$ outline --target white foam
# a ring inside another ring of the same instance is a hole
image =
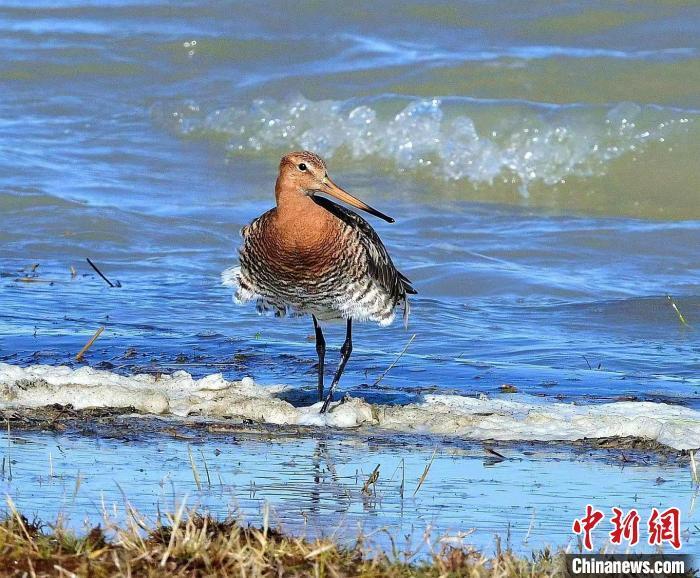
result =
[[[334,404],[327,414],[319,414],[321,403],[298,408],[274,396],[283,388],[259,386],[247,377],[240,381],[227,381],[218,373],[197,380],[184,371],[158,377],[151,375],[123,376],[86,367],[74,370],[67,367],[39,365],[23,367],[0,363],[0,408],[40,407],[55,404],[70,404],[79,409],[97,407],[133,408],[142,413],[228,417],[284,425],[304,425],[342,428],[375,427],[401,432],[416,432],[479,440],[486,439],[524,441],[576,440],[617,436],[631,436],[655,441],[676,449],[700,449],[700,412],[681,406],[647,402],[620,402],[580,405],[547,402],[521,394],[512,395],[507,398],[468,397],[452,395],[428,395],[422,402],[403,406],[373,405],[358,398]]]
[[[384,407],[378,420],[387,428],[402,428],[411,423],[415,429],[446,435],[478,439],[551,441],[556,440],[577,440],[618,436],[623,437],[631,436],[655,441],[677,449],[694,449],[700,447],[700,412],[680,406],[661,403],[643,402],[618,402],[580,405],[544,402],[521,395],[513,396],[511,400],[466,397],[449,395],[431,395],[421,404],[398,408]]]
[[[437,99],[395,102],[402,109],[390,115],[372,103],[360,104],[356,101],[311,101],[301,96],[284,101],[258,100],[247,107],[232,107],[205,113],[192,103],[163,115],[180,133],[227,138],[230,151],[237,153],[282,152],[295,149],[310,149],[327,158],[337,156],[394,166],[400,171],[418,171],[439,179],[454,180],[467,179],[476,184],[491,184],[498,179],[508,183],[516,182],[525,196],[529,183],[558,184],[570,177],[602,176],[608,171],[612,161],[625,155],[639,155],[648,144],[688,129],[688,119],[677,113],[660,111],[630,103],[622,103],[613,107],[544,109],[522,106],[505,107],[497,122],[483,112],[483,107]]]
[[[24,368],[7,364],[0,364],[0,407],[41,407],[57,403],[64,405],[69,404],[78,409],[101,407],[125,408],[132,407],[139,412],[185,416],[194,414],[224,416],[230,415],[279,424],[292,423],[296,412],[289,404],[272,396],[280,388],[261,388],[248,378],[238,381],[227,381],[219,373],[195,380],[188,372],[178,371],[170,375],[145,375],[123,376],[110,372],[85,367],[75,370],[62,366],[36,365]]]

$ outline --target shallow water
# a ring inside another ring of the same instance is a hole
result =
[[[15,364],[67,364],[100,325],[107,328],[86,357],[86,363],[123,374],[185,370],[198,377],[221,371],[227,379],[254,378],[259,384],[286,384],[284,396],[298,406],[314,402],[314,351],[309,320],[259,319],[252,310],[234,307],[218,273],[235,261],[239,228],[271,205],[278,157],[286,150],[308,146],[325,156],[335,181],[397,219],[396,225],[373,222],[397,263],[417,287],[409,329],[357,326],[354,353],[339,391],[382,404],[420,402],[425,394],[487,395],[498,398],[502,384],[513,384],[521,394],[580,404],[626,400],[678,403],[700,409],[700,164],[700,24],[700,8],[691,2],[638,2],[621,9],[617,3],[446,3],[396,2],[391,4],[325,8],[313,2],[300,2],[282,18],[271,18],[277,6],[240,2],[235,10],[219,1],[176,3],[117,0],[106,2],[4,2],[0,7],[0,134],[0,360]],[[90,256],[119,288],[109,288],[85,263]],[[375,385],[414,333],[416,337],[397,365]],[[328,345],[341,345],[342,329],[330,328]]]
[[[392,552],[392,539],[400,553],[416,550],[421,558],[442,543],[471,545],[493,554],[497,538],[521,554],[550,545],[579,549],[577,539],[570,531],[573,520],[584,515],[588,502],[605,512],[606,520],[592,535],[597,547],[616,548],[608,543],[610,507],[636,508],[645,522],[652,508],[665,505],[670,494],[682,514],[683,551],[697,551],[699,517],[696,507],[697,490],[690,482],[688,469],[675,463],[645,465],[643,461],[625,463],[619,455],[611,459],[586,459],[553,449],[498,448],[505,459],[501,461],[481,448],[440,446],[434,455],[431,440],[417,442],[382,438],[328,437],[320,438],[237,435],[209,433],[205,438],[185,433],[178,439],[135,432],[119,435],[120,439],[25,432],[12,434],[12,443],[2,442],[3,452],[14,459],[11,480],[6,468],[0,481],[0,490],[11,495],[18,508],[27,515],[38,512],[45,521],[60,518],[76,530],[106,519],[124,522],[127,502],[152,523],[159,512],[175,512],[184,501],[187,507],[199,507],[223,517],[234,513],[250,523],[260,524],[267,515],[270,525],[310,537],[334,535],[344,543],[354,544],[359,532],[366,534],[368,545]],[[368,493],[363,493],[363,485],[378,464],[380,477]],[[431,459],[430,470],[417,492],[418,482]]]

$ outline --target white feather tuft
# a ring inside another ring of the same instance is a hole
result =
[[[240,266],[229,268],[222,272],[221,279],[223,285],[234,289],[233,300],[238,304],[242,304],[260,297],[255,292],[248,289],[244,289],[241,283],[241,276],[242,274]]]
[[[235,266],[237,267],[232,267],[225,270],[221,273],[221,280],[223,285],[237,289],[240,287],[240,281],[239,281],[241,270],[240,266]]]

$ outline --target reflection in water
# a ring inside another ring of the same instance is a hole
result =
[[[697,538],[696,491],[689,482],[690,475],[684,462],[637,459],[632,451],[610,454],[610,458],[586,452],[576,456],[566,449],[541,451],[534,448],[498,447],[502,462],[484,464],[485,450],[481,447],[439,446],[431,463],[434,445],[417,445],[400,439],[376,438],[370,441],[344,436],[319,439],[248,434],[208,434],[205,441],[184,431],[178,438],[130,435],[123,439],[23,432],[1,441],[5,457],[12,457],[12,480],[6,470],[0,491],[9,494],[23,513],[51,521],[61,514],[73,527],[81,527],[86,519],[96,523],[106,512],[111,518],[124,519],[126,501],[149,520],[160,512],[174,511],[185,498],[187,507],[201,507],[221,517],[234,513],[257,525],[268,510],[271,524],[303,535],[332,534],[352,543],[361,529],[369,543],[390,547],[390,538],[410,537],[409,542],[419,543],[426,531],[434,541],[444,535],[491,550],[494,533],[508,539],[516,550],[526,552],[547,544],[564,545],[571,540],[570,525],[589,502],[602,509],[628,504],[645,513],[659,503],[681,507],[684,538],[691,552]],[[367,491],[362,490],[378,463],[380,475]],[[428,472],[419,490],[415,491],[429,463]]]

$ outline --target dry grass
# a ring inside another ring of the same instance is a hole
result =
[[[134,577],[205,577],[244,576],[248,578],[289,576],[393,578],[416,577],[540,577],[561,575],[562,555],[551,556],[545,552],[526,560],[505,552],[489,558],[468,549],[446,547],[423,562],[406,563],[382,554],[369,555],[360,547],[346,548],[329,539],[310,541],[282,534],[277,531],[244,527],[231,520],[221,521],[194,513],[183,515],[182,509],[174,516],[170,516],[165,524],[148,530],[135,516],[127,527],[110,528],[107,533],[98,526],[80,537],[58,526],[47,527],[31,522],[13,510],[0,525],[0,576],[35,577],[47,576]]]

